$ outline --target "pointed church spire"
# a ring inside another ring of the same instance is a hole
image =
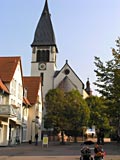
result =
[[[92,95],[92,91],[90,87],[90,84],[89,79],[88,77],[86,84],[86,89],[85,89],[89,96],[90,95],[91,96]]]
[[[48,4],[47,0],[45,1],[45,5],[42,13],[44,15],[45,14],[46,15],[50,15],[49,11]]]
[[[47,0],[45,2],[44,8],[39,21],[36,29],[33,42],[31,46],[33,47],[34,46],[55,46],[56,50],[56,52],[58,52],[56,44],[56,42],[53,28],[50,15],[49,11],[48,4]]]

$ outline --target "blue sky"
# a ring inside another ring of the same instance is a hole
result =
[[[96,94],[95,90],[95,86],[92,84],[96,79],[94,71],[95,67],[94,62],[94,56],[100,57],[102,61],[106,61],[112,58],[111,47],[115,47],[115,41],[120,35],[120,0],[71,0],[48,0],[49,10],[50,10],[52,22],[56,38],[56,40],[59,52],[57,56],[57,66],[58,70],[62,68],[67,58],[69,64],[83,82],[85,84],[88,77],[89,77],[93,94]],[[1,0],[0,3],[1,8],[0,11],[0,56],[21,56],[22,60],[23,71],[24,75],[30,75],[32,51],[30,46],[33,40],[36,27],[42,11],[43,9],[45,0]]]

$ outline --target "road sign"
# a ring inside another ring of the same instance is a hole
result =
[[[49,136],[45,135],[43,137],[42,147],[43,145],[47,145],[48,148],[48,137]]]

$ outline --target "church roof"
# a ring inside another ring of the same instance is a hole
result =
[[[57,70],[56,72],[55,70],[54,77],[58,77],[56,76],[61,72]]]
[[[50,15],[48,7],[48,3],[47,0],[46,0],[44,8],[41,16],[36,29],[33,42],[31,46],[55,46],[56,48],[56,50],[58,53],[57,49],[55,37],[53,28]]]
[[[75,89],[76,91],[77,87],[67,76],[59,83],[58,88],[59,88],[65,91],[66,92],[68,92],[74,89]]]
[[[82,88],[84,88],[84,84],[74,71],[70,66],[68,63],[68,61],[67,59],[65,65],[60,69],[62,70],[57,71],[59,70],[55,71],[54,75],[54,79],[55,78],[61,73],[64,68],[68,67],[79,80],[82,84]]]

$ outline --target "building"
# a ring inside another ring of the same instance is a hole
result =
[[[16,143],[16,138],[18,142],[21,142],[22,120],[22,113],[23,95],[23,90],[22,73],[21,58],[19,57],[0,57],[0,87],[0,131],[0,145],[11,145]]]
[[[30,107],[32,107],[32,106],[29,101],[28,98],[27,93],[28,93],[26,88],[25,87],[23,82],[24,91],[23,89],[23,99],[22,114],[22,142],[28,142],[29,140],[29,134],[30,132],[28,120],[29,120]]]
[[[53,28],[50,14],[48,6],[48,1],[46,0],[45,3],[42,13],[35,31],[34,37],[33,41],[31,45],[32,49],[32,53],[31,70],[31,76],[39,76],[43,79],[42,80],[43,102],[45,107],[45,96],[47,92],[51,89],[57,88],[58,87],[63,89],[63,87],[65,91],[69,91],[73,89],[77,89],[83,97],[84,98],[88,97],[89,95],[84,88],[84,84],[74,71],[70,65],[68,64],[68,60],[66,60],[65,65],[59,70],[57,70],[56,60],[57,58],[58,50],[57,46],[54,32]],[[43,111],[43,114],[45,114],[45,111]]]
[[[3,146],[10,145],[14,145],[18,143],[32,141],[34,142],[35,133],[38,132],[39,134],[39,141],[41,141],[41,134],[42,112],[42,96],[41,85],[41,81],[40,77],[23,77],[21,61],[21,57],[0,57],[0,145]]]
[[[27,96],[29,103],[30,101],[31,106],[29,108],[29,113],[25,115],[27,115],[26,120],[27,124],[26,124],[28,129],[26,130],[28,131],[26,135],[27,139],[27,141],[31,141],[34,142],[35,140],[35,134],[38,133],[39,135],[39,139],[37,140],[41,141],[41,131],[42,115],[42,94],[41,79],[40,77],[36,77],[26,76],[28,77],[23,77],[23,84],[25,88],[27,91]]]

